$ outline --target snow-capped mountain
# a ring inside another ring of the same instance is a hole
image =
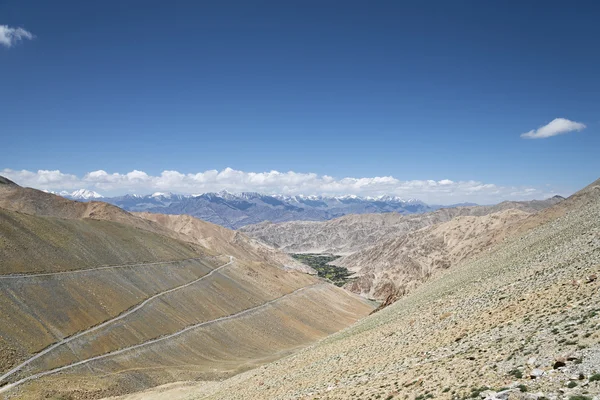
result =
[[[397,196],[389,196],[361,197],[353,194],[337,196],[297,195],[267,195],[255,192],[233,193],[226,191],[189,195],[176,194],[168,192],[157,192],[147,195],[130,194],[116,197],[104,197],[98,193],[84,188],[70,193],[66,192],[54,193],[72,199],[82,201],[101,200],[115,205],[129,211],[144,211],[167,214],[187,214],[230,228],[236,229],[240,227],[265,221],[278,222],[298,220],[319,221],[327,220],[349,214],[381,213],[394,212],[405,214],[423,213],[437,209],[442,206],[430,206],[416,199],[404,199]]]
[[[169,214],[187,214],[230,228],[235,228],[264,221],[281,222],[295,220],[322,221],[350,214],[396,212],[404,214],[421,213],[435,209],[416,199],[405,200],[394,196],[381,196],[370,198],[364,198],[356,195],[334,196],[294,195],[267,195],[255,192],[232,193],[227,191],[191,195],[184,195],[159,192],[144,196],[136,195],[128,195],[102,199],[108,202],[130,211],[145,211]]]
[[[81,199],[85,200],[96,199],[105,198],[102,195],[94,191],[86,189],[80,189],[75,191],[64,197],[69,197],[72,199],[77,199],[77,200]]]
[[[71,192],[69,192],[64,190],[59,192],[48,190],[42,190],[47,193],[50,193],[74,200],[91,200],[105,198],[102,195],[94,191],[86,189],[81,189]]]

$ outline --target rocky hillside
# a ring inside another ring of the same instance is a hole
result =
[[[101,203],[78,203],[0,180],[2,205],[12,209],[0,209],[0,398],[37,399],[43,398],[90,399],[126,393],[178,380],[221,379],[279,358],[354,323],[373,309],[371,304],[314,276],[278,264],[276,252],[260,258],[265,245],[245,257],[253,242],[235,238],[240,234],[212,227],[187,230],[180,226],[179,233],[164,225]],[[104,209],[102,215],[86,211]],[[167,236],[156,232],[170,232]]]
[[[209,257],[212,253],[199,246],[177,240],[123,224],[89,219],[78,220],[36,216],[12,211],[0,208],[0,274],[52,273],[100,267],[104,265],[114,265],[179,260],[200,257]]]
[[[9,210],[32,215],[54,217],[65,219],[88,219],[103,220],[122,223],[137,228],[180,239],[185,239],[173,231],[164,228],[159,225],[136,216],[115,206],[102,202],[97,201],[85,202],[73,201],[57,195],[30,188],[24,188],[5,178],[0,181],[0,207]]]
[[[466,259],[475,256],[503,240],[510,233],[510,228],[531,215],[523,211],[511,209],[482,216],[458,216],[449,221],[433,225],[381,242],[350,255],[334,261],[335,265],[344,267],[356,273],[357,278],[345,287],[350,290],[367,297],[383,300],[392,295],[400,296],[404,295],[426,280]]]
[[[553,208],[535,215],[542,223],[491,248],[483,254],[448,270],[422,285],[387,308],[362,320],[353,326],[285,359],[220,382],[188,383],[144,393],[144,399],[387,399],[423,400],[428,399],[514,399],[597,400],[600,393],[600,200],[600,180]]]
[[[229,254],[237,258],[268,263],[274,265],[280,265],[287,269],[295,269],[306,273],[317,274],[314,270],[306,265],[295,260],[287,254],[266,245],[240,232],[231,230],[187,215],[175,215],[157,214],[144,212],[134,214],[143,218],[157,223],[164,227],[183,235],[191,241],[220,254]]]
[[[296,221],[281,223],[274,223],[266,222],[241,228],[241,231],[274,247],[290,253],[331,253],[341,255],[348,255],[384,240],[393,238],[424,227],[447,221],[458,216],[480,216],[510,209],[514,209],[530,213],[543,209],[559,202],[564,198],[558,196],[542,201],[518,202],[505,202],[492,206],[479,206],[446,208],[423,214],[404,215],[396,213],[350,215],[323,222]]]

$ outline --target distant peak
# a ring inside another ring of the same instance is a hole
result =
[[[160,197],[169,198],[170,198],[174,195],[170,192],[156,192],[151,195],[152,198]]]
[[[86,189],[80,189],[75,191],[70,194],[70,197],[78,199],[94,199],[103,198],[104,196],[94,191]]]

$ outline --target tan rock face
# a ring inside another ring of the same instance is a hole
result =
[[[483,216],[458,216],[447,222],[436,224],[377,244],[335,261],[335,265],[345,267],[352,271],[357,271],[358,279],[347,285],[348,289],[364,296],[383,300],[393,294],[403,295],[426,280],[466,259],[477,255],[503,240],[510,231],[511,227],[527,218],[530,214],[517,210],[508,210]]]
[[[295,260],[288,255],[265,244],[249,237],[243,233],[231,230],[187,215],[171,215],[148,213],[135,213],[133,214],[147,220],[152,221],[168,229],[183,235],[191,241],[220,254],[228,254],[243,259],[269,263],[312,274],[317,274],[312,268]]]
[[[241,228],[249,235],[288,252],[323,252],[346,255],[331,263],[355,273],[356,279],[344,287],[349,290],[366,297],[384,301],[392,295],[396,297],[404,295],[436,274],[484,251],[517,231],[516,227],[530,215],[560,202],[563,198],[557,197],[542,201],[518,202],[504,202],[494,206],[481,206],[444,209],[420,215],[377,214],[350,215],[325,222],[291,222],[276,224],[265,223]],[[530,228],[541,222],[531,221]]]
[[[406,233],[439,223],[446,222],[457,216],[480,216],[511,209],[515,209],[530,213],[540,210],[559,202],[563,199],[558,197],[542,201],[520,202],[505,202],[492,206],[482,206],[441,209],[431,213],[407,215],[396,214],[398,213],[349,215],[328,221],[320,222],[295,221],[275,224],[267,222],[243,227],[241,231],[274,247],[289,253],[329,253],[341,255],[347,255],[379,243],[384,240],[394,238]]]

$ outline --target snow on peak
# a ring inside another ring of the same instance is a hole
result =
[[[103,198],[104,196],[94,191],[86,189],[79,189],[69,194],[70,197],[78,199],[94,199]],[[61,192],[61,196],[62,195],[67,193]]]
[[[154,198],[161,197],[166,198],[170,198],[174,195],[170,192],[155,192],[150,197]]]
[[[356,195],[352,194],[346,194],[348,195],[335,196],[334,199],[339,200],[346,200],[350,199],[354,200],[356,199],[360,199],[360,197]]]

